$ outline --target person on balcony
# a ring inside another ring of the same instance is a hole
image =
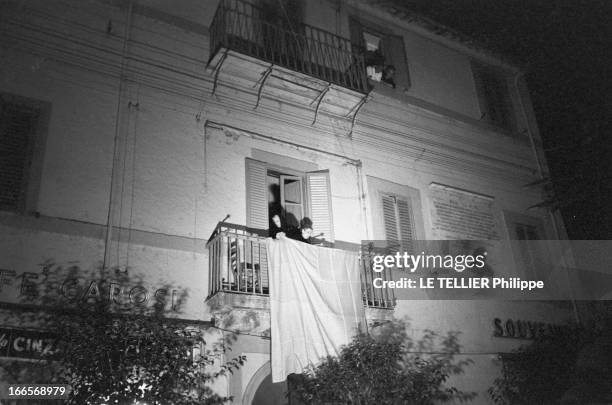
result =
[[[395,74],[396,70],[394,66],[392,65],[386,65],[382,71],[381,79],[381,83],[382,82],[394,88],[396,87],[396,85],[394,79]]]
[[[378,82],[380,82],[382,79],[384,64],[384,58],[379,50],[371,51],[371,50],[366,52],[365,60],[367,77],[371,80]]]
[[[305,216],[300,222],[300,227],[291,231],[287,233],[287,237],[302,242],[310,244],[311,243],[311,239],[313,232],[313,224],[311,219]]]
[[[281,218],[281,211],[271,211],[270,215],[269,234],[268,232],[269,237],[276,239],[280,234],[285,235],[286,230],[284,228]]]

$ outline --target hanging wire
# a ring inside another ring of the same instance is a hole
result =
[[[135,189],[136,179],[136,160],[137,155],[136,151],[138,131],[138,121],[140,97],[140,85],[137,89],[135,109],[133,120],[133,133],[131,165],[131,182],[130,209],[128,227],[128,237],[126,251],[127,249],[126,258],[126,269],[129,269],[130,257],[132,241],[133,217],[134,215]]]

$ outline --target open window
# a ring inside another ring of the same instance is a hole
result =
[[[410,88],[410,78],[404,44],[402,37],[394,34],[383,27],[379,27],[367,22],[364,22],[356,18],[350,18],[349,22],[351,35],[351,41],[354,51],[364,54],[367,74],[371,82],[379,82],[397,89],[404,90]]]
[[[284,217],[283,219],[288,226],[298,227],[300,219],[305,217],[303,190],[303,180],[300,176],[295,176],[280,174],[279,179],[280,203]],[[269,205],[274,203],[273,201],[269,201]]]
[[[301,218],[308,217],[313,221],[313,233],[317,239],[323,239],[328,242],[334,241],[329,174],[329,170],[302,172],[247,158],[246,163],[247,211],[247,226],[259,229],[268,229],[270,221],[269,213],[280,206],[285,226],[297,227]]]

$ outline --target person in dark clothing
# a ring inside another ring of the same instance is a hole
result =
[[[294,229],[290,232],[288,232],[287,236],[292,239],[302,242],[311,244],[311,239],[313,232],[313,224],[311,219],[305,216],[300,222],[300,228]]]
[[[381,80],[384,84],[385,83],[394,88],[396,88],[396,85],[394,80],[395,78],[395,74],[396,70],[394,66],[392,65],[386,65],[383,70],[382,72],[382,76]]]
[[[281,213],[273,211],[270,214],[270,219],[268,235],[276,240],[278,234],[285,234],[285,230],[281,219]]]
[[[277,235],[280,233],[286,233],[286,227],[283,223],[285,218],[285,213],[283,208],[280,202],[280,188],[278,184],[271,184],[269,187],[270,199],[268,205],[268,217],[269,219],[268,236],[276,239]]]

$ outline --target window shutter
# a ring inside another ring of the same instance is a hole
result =
[[[516,126],[513,103],[509,93],[509,85],[507,76],[501,71],[489,66],[472,61],[471,65],[480,108],[481,114],[483,115],[481,119],[485,121],[503,128],[513,130]]]
[[[387,195],[383,195],[382,198],[383,210],[383,214],[385,233],[386,239],[389,241],[397,242],[399,239],[397,221],[395,206],[395,198]]]
[[[27,106],[3,101],[0,105],[0,208],[15,210],[22,210],[24,205],[26,177],[30,163],[29,158],[31,154],[32,134],[38,118],[38,110]]]
[[[382,197],[384,228],[385,226],[385,233],[389,248],[394,249],[403,249],[409,252],[413,250],[412,240],[416,238],[412,208],[409,200],[391,195],[383,195]]]
[[[402,90],[410,88],[411,84],[403,38],[400,36],[389,35],[384,37],[382,47],[382,52],[385,57],[385,65],[392,65],[396,68],[395,78],[396,88]]]
[[[416,239],[413,212],[412,206],[410,200],[399,198],[396,200],[397,204],[399,223],[403,250],[414,253],[415,247],[412,241]]]
[[[408,200],[399,198],[395,201],[397,201],[398,212],[399,222],[400,226],[401,240],[415,240],[414,227],[414,222],[412,208]]]
[[[474,61],[471,61],[471,67],[477,96],[481,115],[480,119],[486,122],[490,121],[489,113],[486,98],[485,91],[485,83],[483,77],[482,70],[483,70],[482,66]]]
[[[359,53],[363,52],[363,38],[362,27],[359,21],[354,18],[350,18],[349,21],[350,38],[353,51]]]
[[[246,168],[247,224],[248,227],[267,230],[269,225],[268,218],[268,194],[266,178],[267,172],[265,163],[255,160],[246,158]]]
[[[315,236],[322,233],[325,240],[330,242],[334,241],[330,185],[329,174],[329,170],[310,172],[306,174],[310,216],[313,222],[313,232]]]

